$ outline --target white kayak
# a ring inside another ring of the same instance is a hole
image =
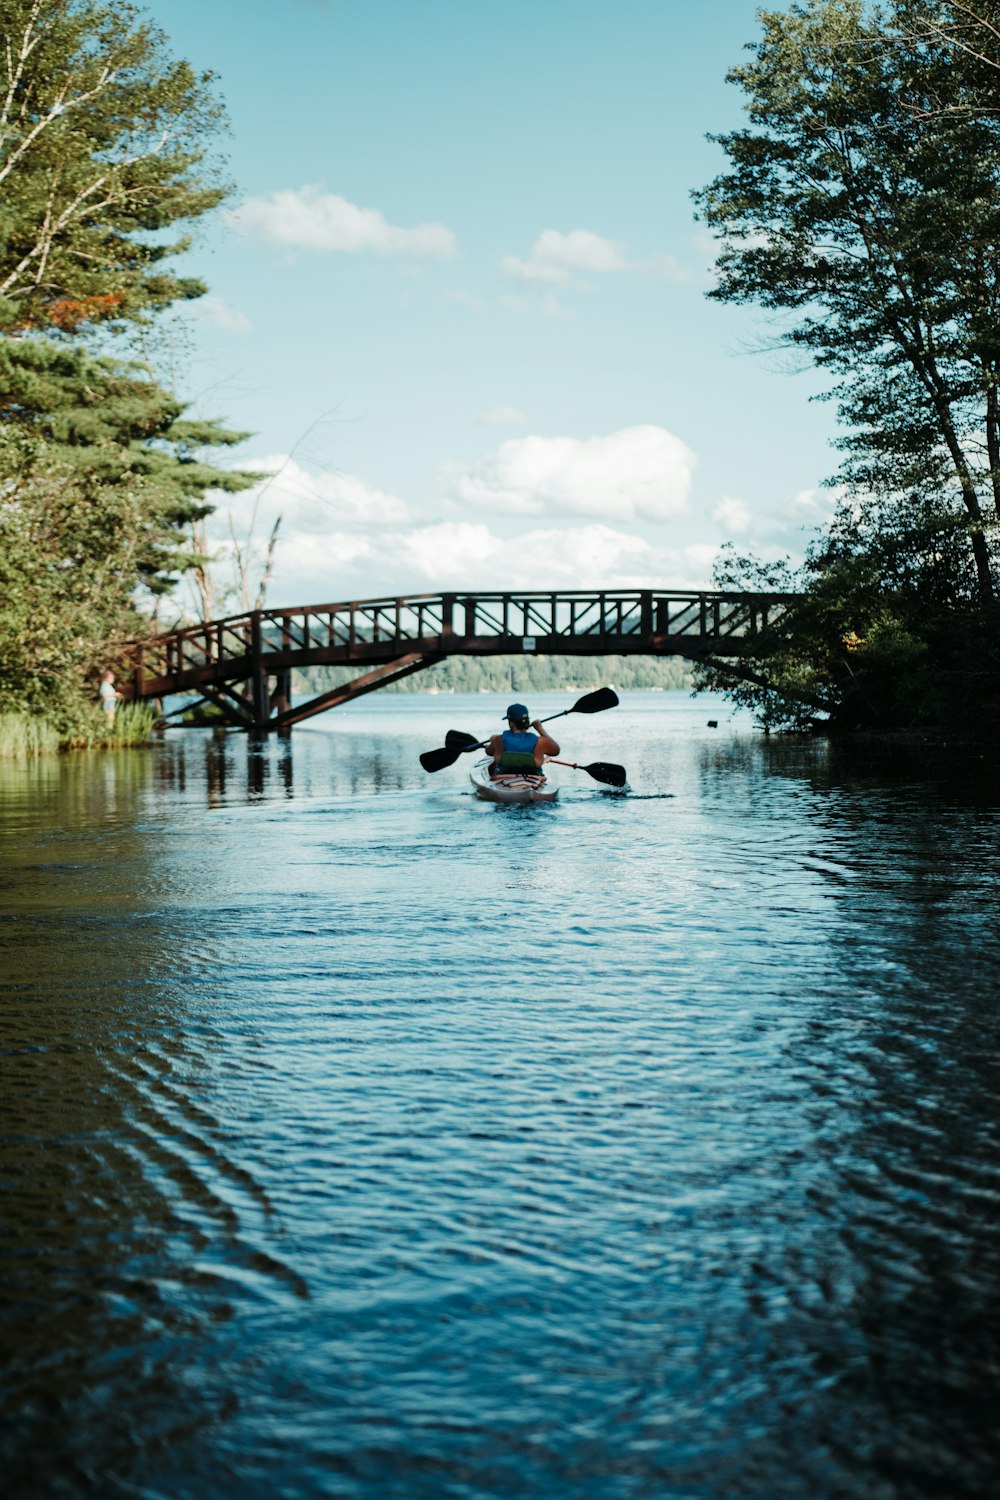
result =
[[[522,804],[554,801],[558,796],[559,787],[542,774],[518,773],[506,773],[494,778],[489,775],[490,760],[484,760],[475,764],[470,773],[470,778],[478,796],[486,800],[499,803]]]

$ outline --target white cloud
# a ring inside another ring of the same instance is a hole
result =
[[[232,308],[219,296],[207,294],[187,304],[191,316],[207,321],[233,332],[248,332],[252,325],[247,317],[240,311]]]
[[[673,256],[662,252],[654,255],[645,263],[645,267],[651,274],[664,280],[676,284],[685,284],[692,280],[692,272]]]
[[[456,498],[478,507],[491,507],[501,514],[550,514],[595,515],[616,520],[644,519],[664,522],[685,510],[696,458],[681,440],[661,427],[645,424],[590,439],[530,436],[506,441],[484,459],[456,475],[453,487]]]
[[[569,273],[566,269],[542,264],[512,256],[505,256],[501,263],[503,271],[508,275],[528,282],[556,284],[564,282],[569,279]]]
[[[642,539],[596,523],[573,529],[545,528],[506,538],[494,533],[487,522],[456,522],[421,528],[400,539],[409,566],[426,581],[443,573],[452,587],[473,580],[475,586],[514,588],[554,586],[588,586],[593,578],[606,581],[613,576],[628,575],[648,562],[649,545]]]
[[[576,312],[562,304],[550,291],[546,291],[541,299],[540,310],[543,316],[565,322],[576,321]]]
[[[802,521],[813,521],[827,500],[827,491],[803,491],[762,512],[726,495],[711,508],[711,520],[686,504],[696,458],[681,440],[658,425],[632,427],[590,440],[529,436],[508,439],[474,465],[455,468],[434,517],[352,473],[310,472],[294,458],[278,453],[240,462],[269,474],[255,489],[234,497],[218,495],[219,509],[210,521],[220,593],[234,581],[229,515],[244,549],[251,553],[251,585],[262,573],[267,541],[276,515],[282,517],[268,602],[279,606],[452,589],[709,587],[721,539],[753,531],[752,550],[763,558],[783,556],[802,538]],[[497,407],[483,417],[524,417],[515,407]],[[246,537],[255,502],[259,505],[254,538]]]
[[[532,250],[533,258],[544,263],[561,265],[573,270],[592,272],[608,272],[622,270],[626,265],[621,246],[595,233],[585,230],[574,230],[566,235],[554,230],[545,230],[539,237]]]
[[[782,512],[792,523],[821,525],[829,522],[844,491],[835,488],[827,488],[821,489],[811,488],[800,491],[786,501],[782,508]]]
[[[247,199],[228,215],[230,221],[249,234],[287,245],[326,251],[353,253],[370,252],[382,255],[409,257],[447,257],[454,253],[456,241],[453,232],[444,225],[432,222],[405,229],[391,224],[380,211],[359,206],[338,195],[326,192],[318,185],[309,185],[299,189],[283,189],[270,195]]]
[[[501,405],[490,409],[482,414],[479,420],[482,425],[494,427],[518,427],[527,425],[527,415],[518,407]]]
[[[269,530],[276,515],[282,516],[282,538],[321,538],[334,530],[372,530],[403,525],[411,520],[410,508],[396,496],[368,485],[356,475],[327,470],[313,475],[285,454],[241,461],[240,467],[269,473],[269,478],[242,495],[231,506],[236,522],[237,535],[241,534],[240,517],[249,518],[259,497],[259,530]],[[228,537],[227,510],[223,509],[213,518],[212,529],[218,535],[223,527]]]
[[[501,264],[506,274],[524,281],[552,285],[566,282],[576,272],[603,273],[625,270],[627,266],[622,246],[588,230],[578,229],[565,234],[549,228],[540,234],[527,259],[507,255]]]
[[[749,529],[751,519],[749,510],[745,502],[736,498],[722,497],[712,509],[711,518],[720,525],[728,535],[741,535]]]
[[[458,521],[406,528],[375,539],[348,532],[330,532],[321,539],[293,535],[280,544],[269,600],[274,604],[310,603],[445,589],[494,589],[620,587],[708,587],[717,547],[703,544],[674,547],[658,547],[638,536],[601,523],[566,528],[544,527],[502,537],[487,521]]]

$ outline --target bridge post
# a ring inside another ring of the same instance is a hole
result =
[[[447,593],[442,595],[441,616],[441,641],[446,650],[450,649],[453,636],[453,619],[455,600],[455,593]]]
[[[291,694],[292,672],[290,668],[282,667],[277,670],[273,706],[276,717],[291,710]],[[291,733],[291,724],[278,730],[279,736],[288,737]]]
[[[141,701],[144,697],[145,659],[145,652],[141,643],[134,659],[132,695],[134,701]]]
[[[250,616],[251,632],[251,678],[253,721],[253,732],[260,734],[267,734],[270,704],[269,700],[267,675],[263,662],[263,649],[261,615],[261,611],[253,611]]]

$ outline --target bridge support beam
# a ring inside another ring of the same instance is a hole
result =
[[[340,705],[428,667],[441,660],[446,653],[415,653],[410,653],[360,676],[289,710],[277,714],[266,722],[265,730],[286,731],[295,724],[333,707]]]
[[[254,722],[251,702],[224,681],[212,684],[203,684],[201,688],[202,697],[220,710],[226,722],[232,726],[247,730],[253,729]]]

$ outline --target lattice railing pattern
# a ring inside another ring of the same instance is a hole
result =
[[[533,650],[548,654],[672,653],[715,651],[721,654],[743,654],[766,632],[773,632],[796,599],[793,595],[637,589],[633,590],[484,592],[414,595],[252,612],[181,628],[133,645],[135,696],[152,696],[209,680],[234,681],[248,676],[253,662],[270,670],[326,662],[380,663],[417,651],[428,655]]]

